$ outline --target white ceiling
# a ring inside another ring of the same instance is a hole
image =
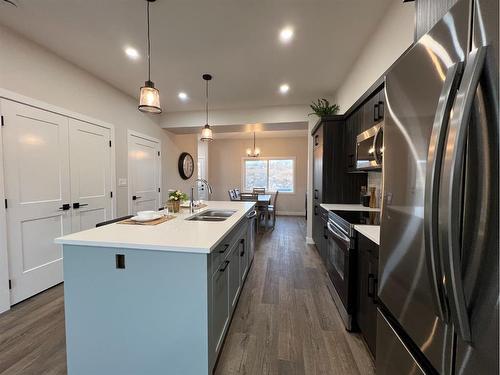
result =
[[[204,88],[201,74],[207,72],[214,74],[211,90],[212,107],[220,109],[260,107],[270,105],[305,104],[318,97],[332,96],[382,17],[391,0],[159,0],[151,5],[152,63],[152,79],[160,90],[164,111],[198,110],[204,108]],[[145,54],[145,0],[13,0],[19,4],[17,8],[0,3],[0,23],[16,31],[106,81],[129,95],[137,97],[138,89],[147,77]],[[288,45],[281,44],[278,37],[280,29],[289,24],[295,29],[295,39]],[[141,58],[134,62],[127,58],[123,50],[126,45],[139,49]],[[279,84],[287,82],[291,88],[287,96],[278,93]],[[176,96],[182,90],[190,96],[190,101],[182,102]]]

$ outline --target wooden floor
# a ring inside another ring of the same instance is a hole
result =
[[[278,217],[276,229],[260,236],[254,262],[243,290],[216,370],[216,375],[247,374],[263,375],[326,374],[331,375],[374,374],[373,363],[360,336],[345,331],[326,286],[326,274],[320,259],[313,247],[305,245],[305,220],[301,218]],[[0,375],[32,374],[37,375],[49,374],[53,375],[66,374],[63,299],[63,286],[57,286],[16,306],[8,312],[0,316]]]

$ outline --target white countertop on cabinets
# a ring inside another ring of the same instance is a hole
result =
[[[332,210],[354,211],[372,211],[379,212],[381,208],[374,208],[366,207],[360,204],[320,204],[321,207],[329,211]]]
[[[256,203],[250,202],[208,201],[206,208],[201,209],[193,214],[187,209],[181,209],[181,213],[176,213],[174,219],[153,226],[139,225],[112,224],[75,233],[58,238],[54,241],[59,244],[84,246],[152,250],[197,253],[210,253],[219,243],[253,208]],[[225,221],[215,222],[189,221],[185,219],[208,209],[235,210],[237,211]]]
[[[380,245],[380,226],[376,225],[355,225],[354,227],[356,231],[357,231],[365,236],[378,245]]]

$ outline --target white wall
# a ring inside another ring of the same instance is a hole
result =
[[[166,165],[164,166],[164,170],[168,174],[167,179],[166,189],[181,190],[190,196],[191,192],[191,187],[194,187],[194,182],[197,177],[197,165],[198,143],[198,134],[192,134],[178,135],[166,131],[167,135],[166,152]],[[182,179],[178,171],[178,161],[179,157],[182,152],[187,152],[191,154],[194,160],[194,165],[195,169],[191,178],[187,180]],[[195,197],[196,195],[196,188],[195,190]]]
[[[135,99],[123,93],[101,80],[47,50],[0,25],[0,87],[50,104],[113,124],[115,129],[116,178],[127,178],[127,129],[131,129],[162,140],[162,148],[166,145],[166,132],[159,127],[160,118],[143,114],[137,110],[137,103]],[[117,215],[127,215],[127,187],[117,187]],[[167,153],[163,152],[164,158]]]
[[[414,41],[415,11],[414,3],[404,3],[400,0],[394,0],[388,7],[384,16],[381,21],[361,52],[349,73],[341,85],[337,90],[335,97],[335,102],[339,104],[341,113],[345,113],[356,101],[396,60]]]
[[[261,157],[295,157],[295,193],[280,193],[277,200],[278,214],[305,215],[305,196],[307,185],[307,144],[308,140],[307,136],[275,138],[260,138],[257,132],[257,145],[261,150]],[[246,157],[246,149],[252,146],[253,139],[247,138],[243,139],[216,139],[209,144],[209,181],[214,189],[213,200],[229,200],[228,190],[232,188],[242,188],[242,158]]]
[[[159,125],[159,119],[142,114],[137,109],[136,100],[119,91],[101,80],[36,44],[26,39],[0,25],[0,88],[106,122],[115,125],[116,178],[127,178],[127,128],[162,140],[163,169],[167,163],[165,159],[167,155],[165,151],[169,144],[166,133]],[[5,249],[0,249],[0,308],[0,312],[9,307],[8,275]],[[117,215],[125,215],[128,209],[127,198],[127,187],[118,187],[116,192],[117,202]],[[165,192],[167,173],[163,173],[162,191]]]

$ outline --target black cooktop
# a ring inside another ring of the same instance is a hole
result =
[[[380,212],[374,211],[355,211],[335,210],[329,211],[338,217],[339,217],[344,221],[352,225],[380,225]],[[335,221],[337,221],[336,218],[329,215]]]

